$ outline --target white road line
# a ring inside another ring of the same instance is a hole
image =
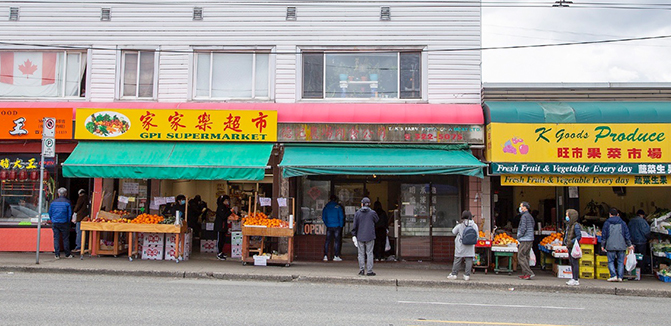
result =
[[[492,304],[470,303],[465,303],[443,302],[429,302],[407,301],[399,301],[396,303],[403,304],[414,304],[437,305],[443,305],[466,306],[493,307],[516,308],[529,308],[548,309],[571,310],[585,310],[585,308],[579,307],[572,307],[550,306],[544,306],[522,305],[508,305]]]

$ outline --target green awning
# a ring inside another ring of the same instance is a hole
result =
[[[366,146],[310,145],[312,146],[286,145],[284,152],[284,157],[279,166],[283,169],[283,177],[291,177],[309,175],[409,175],[432,174],[457,174],[482,177],[484,164],[474,157],[469,150],[460,149],[446,150],[438,146],[370,145]]]
[[[263,180],[273,144],[225,143],[164,142],[137,142],[101,141],[99,142],[80,142],[72,153],[63,164],[63,176],[71,178],[112,178],[157,179],[214,180]]]
[[[493,122],[508,123],[671,123],[671,102],[547,102],[501,101],[487,101],[484,106],[486,124]]]

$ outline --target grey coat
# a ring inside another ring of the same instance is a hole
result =
[[[452,229],[452,233],[456,236],[455,239],[455,257],[475,257],[475,245],[464,245],[461,240],[464,231],[467,225],[472,226],[475,230],[476,234],[479,230],[477,224],[471,220],[462,220],[463,222],[459,224]]]
[[[357,241],[366,242],[370,241],[375,240],[375,224],[378,222],[379,218],[376,212],[369,207],[365,206],[356,212],[353,224],[352,235],[357,237]]]
[[[530,213],[527,211],[522,214],[518,228],[517,235],[517,241],[534,241],[534,219]]]

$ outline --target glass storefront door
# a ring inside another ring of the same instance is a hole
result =
[[[424,258],[431,258],[431,229],[432,225],[431,184],[401,184],[400,224],[400,253],[401,257]]]

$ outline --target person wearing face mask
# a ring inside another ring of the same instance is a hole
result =
[[[565,229],[564,236],[563,245],[567,247],[569,252],[570,254],[576,241],[580,242],[581,238],[581,227],[578,221],[579,219],[579,215],[577,211],[573,209],[567,209],[564,222],[566,227]],[[571,286],[575,286],[579,285],[579,259],[574,258],[569,254],[569,261],[571,266],[572,274],[572,279],[566,282],[566,284]]]
[[[215,220],[214,225],[214,231],[217,232],[217,246],[218,250],[217,259],[222,260],[226,260],[227,258],[223,251],[226,235],[227,237],[228,223],[228,217],[232,214],[230,206],[230,197],[227,195],[221,195],[217,200],[217,207]]]
[[[176,196],[175,199],[175,203],[172,208],[171,214],[176,217],[177,217],[177,213],[179,210],[182,219],[184,219],[186,207],[186,198],[185,196],[180,194],[180,195]]]
[[[524,201],[520,203],[518,210],[521,215],[520,221],[517,232],[517,240],[519,241],[518,256],[518,265],[522,272],[520,279],[528,280],[532,279],[535,275],[531,269],[529,264],[530,256],[530,252],[532,248],[534,239],[534,225],[535,223],[533,218],[529,211],[530,207],[529,203]]]

